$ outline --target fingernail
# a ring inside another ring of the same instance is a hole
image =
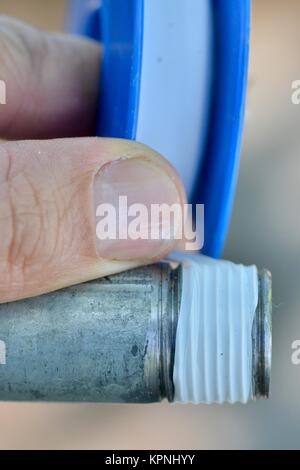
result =
[[[105,165],[96,175],[94,183],[94,203],[96,226],[96,242],[99,256],[106,259],[125,260],[150,260],[166,254],[174,245],[174,236],[177,230],[174,220],[174,226],[169,230],[165,230],[171,218],[162,213],[159,218],[152,216],[154,211],[163,204],[169,207],[175,205],[181,208],[181,199],[175,183],[164,169],[147,160],[140,158],[134,158],[123,160],[118,160]]]

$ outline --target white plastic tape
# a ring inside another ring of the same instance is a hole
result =
[[[142,65],[138,121],[136,139],[141,142],[150,146],[162,154],[174,165],[181,176],[189,196],[193,192],[199,172],[207,134],[212,73],[213,39],[211,0],[190,0],[186,2],[181,0],[150,0],[144,2],[144,23]]]
[[[176,340],[174,372],[175,401],[182,402],[205,403],[246,402],[251,398],[252,390],[252,328],[258,301],[258,277],[257,268],[253,266],[249,267],[234,264],[230,262],[213,260],[203,256],[196,256],[184,257],[183,264],[183,278],[181,307],[179,316]]]

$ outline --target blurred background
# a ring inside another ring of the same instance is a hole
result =
[[[0,449],[279,449],[300,448],[300,367],[291,364],[291,343],[300,336],[300,217],[298,204],[300,200],[300,107],[291,103],[291,82],[300,78],[300,4],[299,0],[253,0],[253,8],[249,90],[239,183],[231,226],[224,257],[234,261],[266,267],[272,271],[274,280],[274,346],[271,397],[269,401],[230,406],[189,406],[161,404],[157,405],[110,405],[16,404],[0,403]],[[49,30],[63,30],[65,2],[61,0],[42,2],[38,0],[0,0],[0,13],[13,15]]]

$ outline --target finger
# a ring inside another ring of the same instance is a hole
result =
[[[185,198],[181,183],[172,167],[159,155],[143,145],[127,141],[108,139],[85,138],[36,141],[8,142],[0,145],[0,303],[36,295],[154,261],[165,256],[174,246],[177,240],[125,239],[100,240],[97,235],[97,220],[95,212],[101,204],[115,205],[120,195],[127,196],[129,208],[133,203],[140,203],[150,210],[150,204],[183,204]],[[121,207],[119,220],[123,220]]]
[[[95,42],[69,35],[45,33],[21,22],[7,17],[0,17],[0,78],[6,89],[6,104],[0,106],[0,137],[8,139],[19,139],[65,137],[90,135],[94,133],[98,95],[101,51],[100,46]]]

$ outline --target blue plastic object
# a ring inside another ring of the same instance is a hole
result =
[[[192,202],[205,204],[205,242],[202,252],[207,255],[217,257],[221,255],[226,237],[234,198],[238,171],[247,79],[250,23],[250,0],[210,0],[213,14],[214,53],[213,62],[213,85],[206,151],[196,187],[193,191],[194,195]],[[139,92],[142,62],[143,28],[143,10],[144,0],[71,0],[69,11],[69,28],[74,32],[88,36],[103,42],[104,49],[99,110],[98,135],[124,138],[135,139],[139,105]]]
[[[213,0],[214,13],[215,43],[214,72],[213,99],[211,109],[211,119],[207,146],[204,163],[201,169],[198,186],[195,190],[194,201],[205,202],[205,240],[204,253],[219,258],[224,245],[231,214],[235,192],[238,172],[241,141],[243,127],[248,65],[250,25],[250,0]]]

